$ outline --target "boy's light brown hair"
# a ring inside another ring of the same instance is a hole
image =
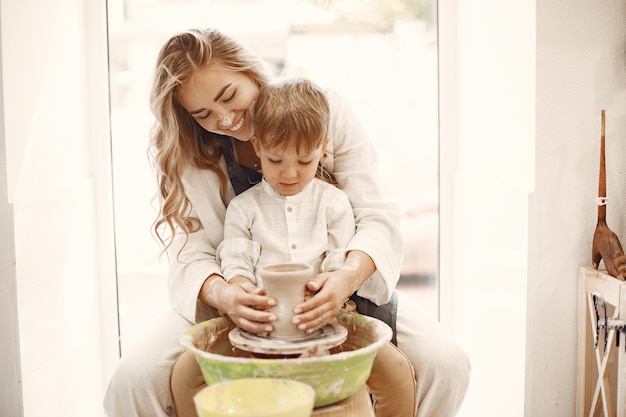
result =
[[[267,149],[285,150],[292,147],[297,152],[308,153],[321,146],[328,134],[330,111],[329,104],[325,94],[316,84],[308,80],[300,78],[296,79],[287,79],[270,83],[262,87],[254,109],[254,117],[255,135],[262,146]]]

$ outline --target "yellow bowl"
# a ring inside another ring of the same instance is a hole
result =
[[[263,378],[245,378],[235,380],[220,382],[208,386],[193,397],[198,417],[311,417],[315,395],[313,388],[304,383],[287,379]]]

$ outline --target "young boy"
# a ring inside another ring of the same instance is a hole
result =
[[[255,134],[251,140],[262,167],[263,177],[261,182],[233,199],[228,206],[224,227],[224,239],[218,248],[218,257],[225,280],[244,278],[261,287],[260,279],[255,272],[261,265],[294,261],[312,265],[316,273],[331,271],[341,267],[345,258],[345,248],[356,231],[353,212],[347,197],[341,190],[328,182],[319,179],[328,137],[329,106],[324,93],[309,81],[298,79],[270,85],[262,89],[255,107]]]
[[[262,167],[263,177],[261,182],[231,200],[227,209],[224,227],[224,239],[216,251],[224,278],[229,281],[262,285],[256,272],[260,265],[293,261],[311,264],[317,273],[335,270],[342,265],[346,255],[345,249],[355,232],[355,221],[353,211],[345,194],[332,184],[332,179],[324,175],[323,167],[325,147],[328,142],[329,104],[323,91],[310,81],[302,79],[292,79],[262,87],[255,107],[254,116],[255,133],[251,140]],[[389,342],[379,350],[367,383],[374,400],[376,417],[405,417],[414,415],[416,388],[413,368],[407,358]]]

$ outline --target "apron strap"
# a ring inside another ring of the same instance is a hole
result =
[[[223,153],[226,163],[228,174],[236,196],[261,181],[262,174],[250,168],[241,165],[236,161],[232,143],[230,138],[226,138],[223,142]]]

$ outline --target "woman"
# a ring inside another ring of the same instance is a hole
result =
[[[271,331],[272,314],[262,309],[275,303],[258,288],[228,283],[222,278],[215,254],[223,235],[223,223],[227,204],[234,196],[260,180],[259,167],[249,140],[253,133],[252,109],[261,87],[268,80],[260,60],[232,39],[214,30],[191,30],[172,37],[163,47],[158,57],[151,102],[157,122],[153,133],[152,154],[159,177],[161,212],[155,230],[167,249],[170,257],[169,290],[172,307],[133,352],[123,357],[105,398],[105,407],[110,416],[166,416],[173,411],[170,386],[173,364],[185,374],[190,362],[184,355],[176,362],[182,350],[177,343],[179,336],[192,324],[223,314],[228,315],[238,327],[255,333]],[[377,156],[364,130],[345,101],[328,91],[331,116],[325,168],[352,202],[358,230],[349,245],[344,265],[336,271],[320,274],[307,286],[313,296],[296,308],[295,321],[302,330],[315,331],[333,319],[349,297],[354,299],[361,313],[384,319],[394,328],[394,341],[414,367],[417,380],[415,391],[416,416],[453,416],[460,406],[469,382],[469,360],[437,322],[418,309],[410,299],[395,291],[403,252],[397,209],[382,198],[376,179]]]

